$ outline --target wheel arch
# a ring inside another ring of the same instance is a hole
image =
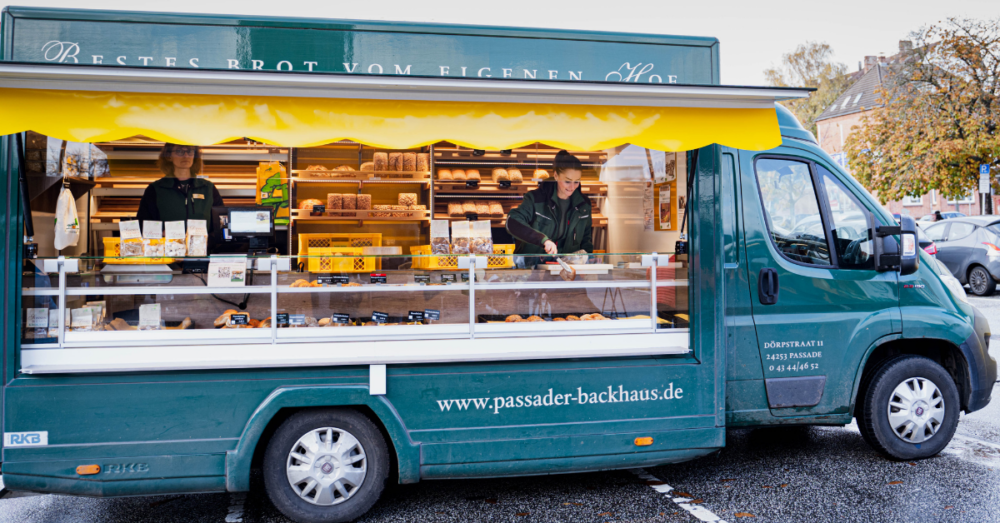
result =
[[[251,415],[235,448],[226,453],[226,488],[232,492],[247,491],[250,487],[250,472],[253,464],[259,460],[268,441],[278,426],[292,414],[307,409],[340,407],[354,409],[366,415],[379,429],[386,441],[400,483],[413,483],[419,481],[419,446],[410,439],[404,424],[392,404],[383,396],[372,396],[366,386],[340,386],[310,387],[281,387],[272,392]]]
[[[850,410],[851,416],[857,416],[856,407],[861,397],[866,393],[867,386],[872,376],[884,362],[898,355],[914,355],[926,357],[941,365],[952,378],[958,388],[962,411],[967,411],[972,392],[969,362],[961,348],[948,340],[932,338],[903,338],[899,335],[893,335],[881,339],[871,347],[860,365],[856,376]]]

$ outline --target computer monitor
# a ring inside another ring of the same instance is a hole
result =
[[[274,217],[272,208],[263,206],[248,206],[244,207],[228,207],[228,227],[230,235],[234,238],[244,237],[249,238],[270,237],[274,235]]]

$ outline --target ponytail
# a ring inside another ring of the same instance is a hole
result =
[[[576,157],[564,150],[560,150],[557,154],[554,160],[554,171],[557,173],[561,173],[566,170],[570,169],[575,170],[582,171],[583,167],[581,161]]]

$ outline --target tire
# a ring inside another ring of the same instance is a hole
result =
[[[331,523],[352,521],[367,512],[382,495],[389,472],[390,463],[387,446],[378,428],[365,416],[355,411],[344,409],[305,410],[293,415],[281,424],[268,444],[264,459],[264,483],[268,496],[277,509],[288,518],[299,523]],[[292,457],[293,450],[304,459]],[[297,486],[293,488],[292,482],[297,480]]]
[[[993,295],[996,289],[996,282],[987,270],[983,266],[976,265],[969,271],[967,280],[972,293],[978,296],[988,296]]]
[[[915,460],[934,456],[946,447],[955,433],[961,408],[957,386],[947,372],[939,364],[925,357],[910,355],[902,355],[888,360],[875,371],[862,400],[862,408],[857,422],[866,441],[876,450],[892,460]],[[910,407],[901,409],[892,405]]]

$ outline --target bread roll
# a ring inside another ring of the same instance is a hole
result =
[[[365,162],[361,164],[360,169],[362,171],[373,171],[375,170],[374,166],[374,162]]]
[[[388,171],[389,169],[388,153],[382,152],[375,152],[373,158],[373,166],[375,171]]]
[[[542,169],[538,169],[534,171],[533,178],[538,179],[548,179],[549,175],[546,170]]]
[[[342,194],[342,209],[347,210],[355,210],[357,207],[358,195],[349,193]]]
[[[417,170],[417,157],[416,153],[403,153],[402,160],[402,171],[409,172],[413,172]]]
[[[536,315],[532,315],[527,318],[526,321],[531,322],[543,322],[544,320],[540,317]]]
[[[481,175],[479,170],[474,169],[465,171],[467,181],[468,180],[481,181]]]
[[[523,319],[520,315],[510,315],[505,318],[505,322],[516,322]]]
[[[371,195],[365,194],[359,194],[356,199],[357,203],[357,210],[371,210],[372,204]]]
[[[453,180],[453,175],[451,170],[447,169],[438,169],[438,180]]]
[[[389,171],[403,171],[403,154],[398,152],[388,153],[388,159]]]
[[[422,172],[426,172],[430,170],[429,163],[429,153],[418,153],[416,160],[416,170]]]
[[[511,182],[516,182],[518,183],[523,182],[523,175],[519,169],[514,168],[512,169],[508,169],[508,175]]]
[[[506,169],[499,168],[495,168],[492,172],[492,178],[494,182],[506,181],[510,181],[510,177]]]
[[[463,181],[467,180],[466,174],[465,170],[457,169],[452,171],[453,179],[455,180],[459,180]]]
[[[568,315],[566,318],[567,321],[580,321],[580,318],[574,315]]]
[[[311,211],[314,205],[324,205],[324,202],[317,199],[307,199],[299,203],[299,210],[307,210]]]
[[[416,205],[418,200],[417,198],[417,194],[413,193],[398,193],[398,205],[409,206]]]

